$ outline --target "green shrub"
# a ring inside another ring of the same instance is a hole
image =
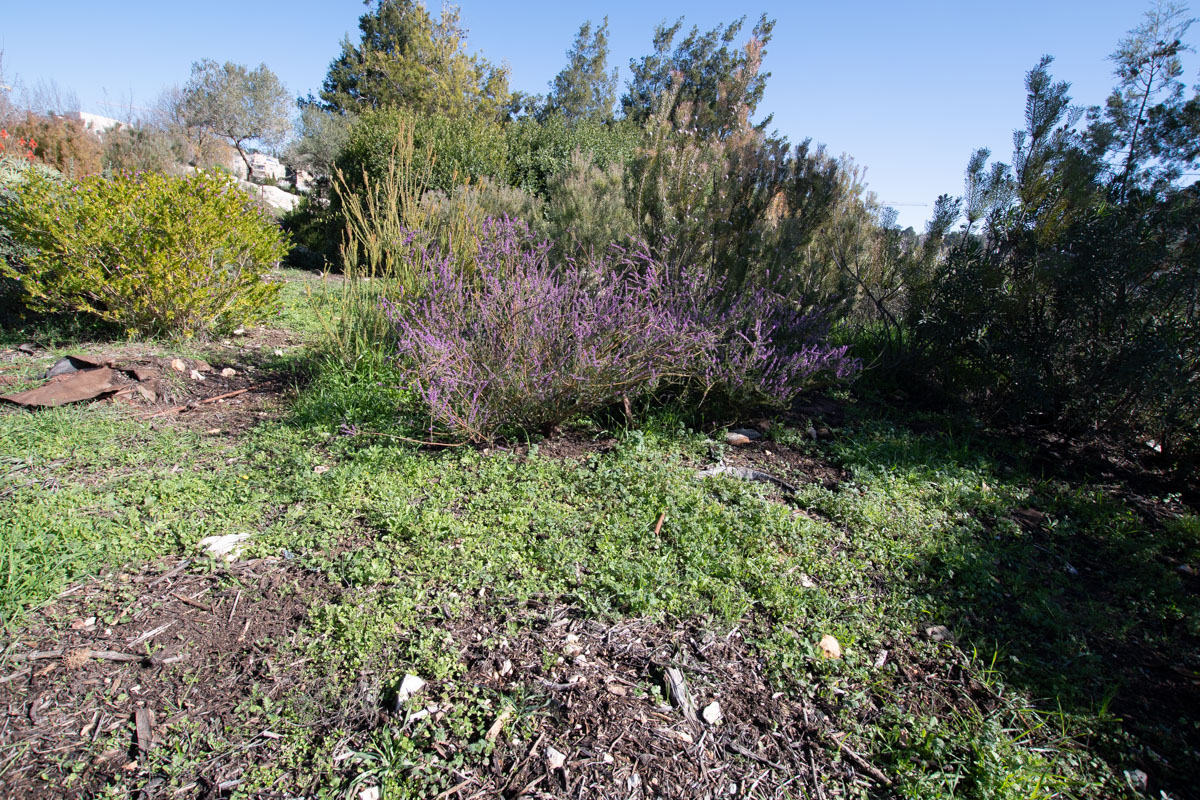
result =
[[[351,128],[347,143],[336,163],[351,187],[360,186],[364,171],[371,180],[382,180],[386,174],[394,145],[402,129],[411,129],[414,142],[414,167],[420,172],[429,171],[429,188],[449,191],[454,185],[472,182],[484,178],[503,178],[507,171],[507,145],[503,128],[493,120],[466,115],[451,116],[441,115],[422,116],[408,110],[391,108],[365,113]]]
[[[570,122],[558,114],[539,122],[531,117],[521,118],[507,129],[508,183],[538,196],[545,196],[550,179],[568,170],[575,152],[583,153],[590,163],[603,170],[614,164],[624,165],[635,155],[642,140],[641,128],[629,121],[604,122],[588,119]]]
[[[551,178],[548,187],[548,216],[551,237],[560,257],[583,255],[604,251],[610,244],[625,241],[639,232],[632,216],[625,203],[623,164],[615,162],[602,169],[594,164],[585,153],[577,151],[564,171]]]
[[[263,276],[286,253],[285,238],[269,218],[256,209],[253,199],[227,177],[204,172],[182,177],[151,173],[86,178],[72,185],[35,172],[13,188],[11,200],[0,209],[0,224],[11,232],[15,245],[25,248],[24,264],[0,264],[0,273],[18,282],[30,308],[36,311],[88,313],[121,326],[130,334],[195,336],[221,331],[261,317],[272,307],[279,288]]]
[[[149,127],[137,127],[121,126],[106,132],[104,139],[104,168],[110,172],[123,171],[145,171],[168,172],[181,159],[175,150],[175,143],[167,132]]]
[[[19,155],[0,152],[0,322],[8,323],[17,318],[23,310],[21,287],[19,283],[3,272],[3,266],[7,265],[15,269],[27,261],[31,251],[29,247],[17,241],[9,227],[4,209],[14,201],[14,189],[29,176],[39,174],[48,179],[59,178],[57,171],[41,163]]]

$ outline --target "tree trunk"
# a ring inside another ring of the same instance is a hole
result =
[[[235,148],[243,161],[247,171],[246,178],[247,182],[251,181],[252,175],[252,169],[247,155],[243,150],[239,143],[235,143]]]

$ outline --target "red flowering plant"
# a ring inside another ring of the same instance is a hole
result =
[[[17,137],[14,141],[15,146],[11,150],[9,141],[12,137],[6,128],[0,128],[0,155],[7,155],[20,157],[30,161],[34,160],[37,146],[37,142],[33,138]]]

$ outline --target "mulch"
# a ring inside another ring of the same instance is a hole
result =
[[[499,734],[491,770],[463,772],[462,796],[552,798],[712,798],[724,796],[785,797],[841,797],[853,787],[880,788],[891,779],[847,747],[837,762],[829,754],[839,749],[839,733],[819,705],[796,694],[771,690],[765,660],[738,628],[724,633],[707,628],[700,619],[666,625],[646,620],[597,621],[569,605],[532,601],[515,605],[498,605],[487,616],[474,615],[451,629],[469,667],[466,680],[499,693],[514,693],[520,686],[531,687],[545,697],[532,744]],[[695,707],[686,713],[670,696],[663,677],[671,666],[683,672]],[[720,721],[705,721],[703,710],[714,702],[720,706]],[[554,767],[547,747],[566,756],[563,767]],[[546,653],[554,655],[553,667],[546,671]],[[484,644],[500,640],[499,648]]]
[[[220,741],[225,750],[204,753],[186,794],[190,797],[218,797],[238,785],[248,763],[270,758],[276,732],[257,729],[242,705],[259,693],[276,700],[287,694],[301,674],[302,662],[285,658],[287,646],[307,618],[308,608],[336,592],[324,579],[277,559],[258,559],[209,571],[203,564],[160,562],[137,574],[112,573],[69,587],[53,602],[33,614],[14,639],[7,641],[0,656],[0,797],[62,797],[67,786],[74,797],[100,796],[109,787],[143,787],[143,797],[168,796],[146,757],[163,748],[203,747],[206,741]]]

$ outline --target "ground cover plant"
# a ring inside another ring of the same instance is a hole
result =
[[[410,396],[389,360],[296,371],[284,357],[276,368],[304,378],[296,398],[241,429],[215,405],[164,420],[105,406],[1,415],[7,548],[5,702],[21,711],[6,728],[0,782],[17,794],[106,793],[354,796],[376,786],[388,797],[426,797],[446,791],[554,795],[686,796],[729,789],[754,796],[1138,797],[1139,769],[1174,796],[1187,797],[1197,733],[1181,720],[1194,705],[1195,604],[1196,518],[1173,496],[1134,489],[1113,478],[1082,480],[1040,466],[1038,451],[993,437],[970,421],[892,411],[860,398],[796,406],[753,444],[735,449],[662,413],[633,429],[575,420],[564,433],[535,444],[432,450],[387,437],[419,437],[419,420],[396,420]],[[664,680],[668,668],[680,668],[701,709],[717,701],[722,721],[690,723]],[[254,533],[244,557],[229,564],[199,556],[198,538],[226,532]],[[767,472],[791,488],[697,473],[715,462]],[[292,278],[287,320],[308,318],[306,291]],[[138,749],[137,708],[154,711],[152,742]],[[407,674],[428,682],[413,699],[396,700]],[[9,355],[27,373],[54,358]],[[808,425],[834,429],[833,439],[812,440]],[[551,767],[548,746],[565,755],[567,768]],[[129,663],[80,654],[133,653]],[[836,638],[841,657],[827,658],[824,637]]]

